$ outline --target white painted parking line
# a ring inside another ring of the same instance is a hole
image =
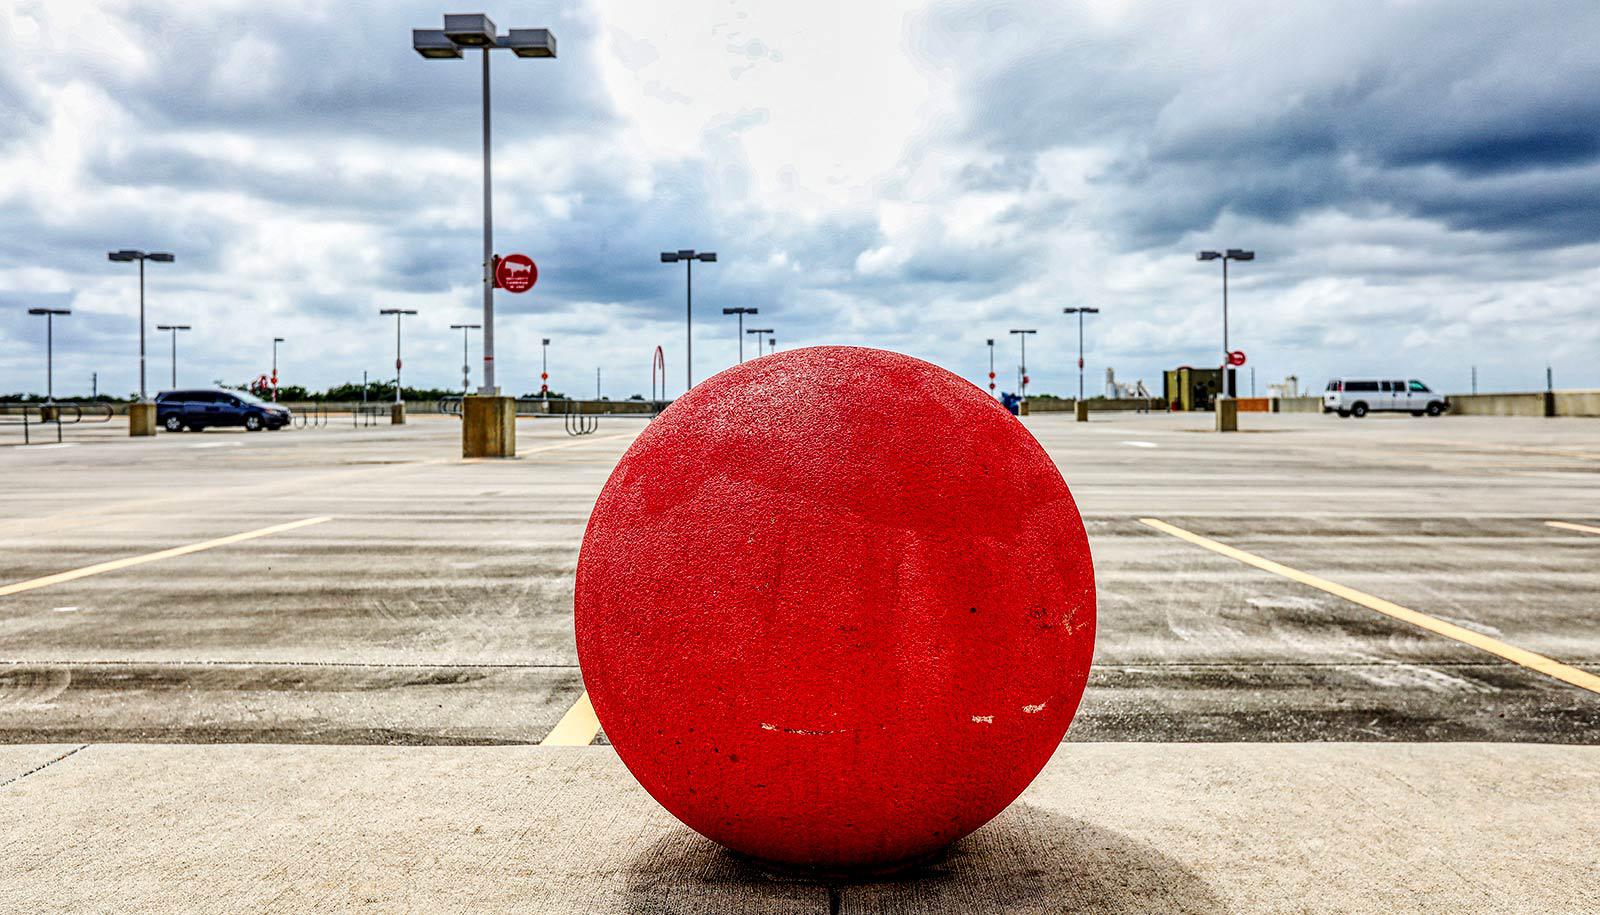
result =
[[[79,443],[74,442],[70,443],[55,443],[30,446],[28,450],[33,451],[58,449],[76,447]]]
[[[1590,534],[1600,535],[1600,527],[1572,523],[1560,521],[1547,521],[1545,525],[1556,528]]]
[[[1134,447],[1145,448],[1156,448],[1159,446],[1153,442],[1129,440],[1121,441],[1121,444]]]
[[[193,444],[189,447],[201,449],[224,447],[241,447],[243,442],[231,441],[229,442],[219,442],[199,443]]]
[[[5,596],[160,560],[189,554],[327,522],[333,519],[325,516],[304,519],[142,555],[123,558],[38,578],[0,586],[0,596]]]
[[[600,732],[600,726],[586,690],[546,737],[539,744],[543,746],[588,746]]]

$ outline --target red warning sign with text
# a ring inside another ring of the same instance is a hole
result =
[[[521,293],[530,290],[537,281],[538,271],[534,262],[524,254],[511,254],[498,259],[495,268],[495,285],[511,293]]]

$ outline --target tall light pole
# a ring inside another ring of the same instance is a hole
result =
[[[1195,258],[1199,261],[1221,260],[1222,264],[1223,293],[1222,302],[1223,351],[1221,366],[1222,377],[1221,386],[1224,396],[1236,398],[1236,391],[1230,375],[1230,353],[1228,331],[1228,261],[1251,261],[1255,259],[1255,252],[1241,249],[1227,249],[1222,252],[1207,250],[1198,252]]]
[[[191,325],[171,325],[157,324],[157,331],[170,331],[171,341],[171,385],[173,389],[177,389],[176,376],[176,336],[179,331],[191,331]]]
[[[1084,398],[1084,370],[1085,366],[1084,357],[1084,316],[1088,314],[1098,314],[1101,310],[1096,307],[1069,307],[1063,309],[1063,313],[1069,315],[1076,314],[1078,318],[1078,358],[1077,363],[1079,371],[1079,383],[1078,401],[1082,402]]]
[[[468,337],[471,329],[482,329],[480,324],[452,324],[449,328],[453,330],[460,329],[463,333],[463,384],[464,396],[470,394],[469,348]]]
[[[711,263],[717,262],[717,254],[713,252],[697,252],[692,249],[683,249],[675,252],[661,252],[660,257],[661,263],[670,263],[683,262],[686,267],[686,393],[692,386],[692,264],[696,261]]]
[[[548,362],[547,360],[548,348],[551,342],[550,338],[541,338],[541,381],[540,392],[543,399],[548,399]]]
[[[45,317],[47,329],[47,394],[46,403],[53,404],[53,322],[54,316],[71,314],[70,309],[62,309],[38,307],[28,309],[29,315],[41,315]]]
[[[404,316],[417,314],[416,309],[406,309],[391,308],[387,309],[380,309],[380,315],[394,315],[396,319],[396,358],[395,362],[396,372],[395,405],[403,402],[401,394],[401,371],[402,367],[401,348],[402,339],[401,332],[401,323]]]
[[[734,314],[738,316],[739,363],[743,363],[743,339],[744,335],[743,319],[746,314],[754,315],[759,313],[759,309],[754,307],[738,307],[730,308],[726,307],[721,310],[724,315]]]
[[[992,397],[996,389],[995,357],[994,353],[995,341],[992,337],[986,340],[989,356],[989,371],[988,373],[989,383],[988,387]]]
[[[508,49],[522,58],[556,58],[556,38],[548,29],[512,29],[505,35],[498,34],[495,24],[485,14],[445,14],[443,30],[413,29],[413,48],[425,59],[460,59],[464,49],[480,49],[482,53],[482,135],[483,157],[483,352],[484,374],[480,395],[498,395],[494,372],[493,232],[492,228],[490,50]]]
[[[139,265],[139,351],[140,355],[139,374],[139,394],[141,403],[148,403],[146,380],[145,294],[144,266],[146,261],[162,263],[172,263],[175,259],[173,254],[165,252],[147,252],[135,249],[122,249],[108,253],[108,260],[115,262],[130,262],[137,261]]]
[[[272,349],[272,398],[275,403],[278,399],[278,379],[277,360],[278,344],[285,342],[285,338],[278,337],[274,337]]]
[[[757,357],[760,358],[762,354],[761,350],[762,344],[762,339],[761,335],[774,333],[774,330],[770,328],[753,328],[746,330],[746,334],[756,335]]]
[[[1025,351],[1025,343],[1027,335],[1036,334],[1037,329],[1013,329],[1008,332],[1019,336],[1020,346],[1020,377],[1019,394],[1023,404],[1027,402],[1026,391],[1028,380]]]

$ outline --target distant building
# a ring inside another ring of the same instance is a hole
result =
[[[1119,400],[1132,399],[1148,399],[1149,395],[1141,379],[1130,383],[1116,381],[1114,368],[1106,367],[1106,379],[1105,396],[1109,399]]]

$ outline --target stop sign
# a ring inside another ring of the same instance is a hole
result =
[[[1237,367],[1245,364],[1246,360],[1246,354],[1241,350],[1239,351],[1231,351],[1228,355],[1228,361],[1229,365]]]
[[[498,259],[494,271],[495,285],[509,292],[518,293],[526,292],[535,285],[538,275],[537,267],[530,258],[522,254],[510,254]]]

